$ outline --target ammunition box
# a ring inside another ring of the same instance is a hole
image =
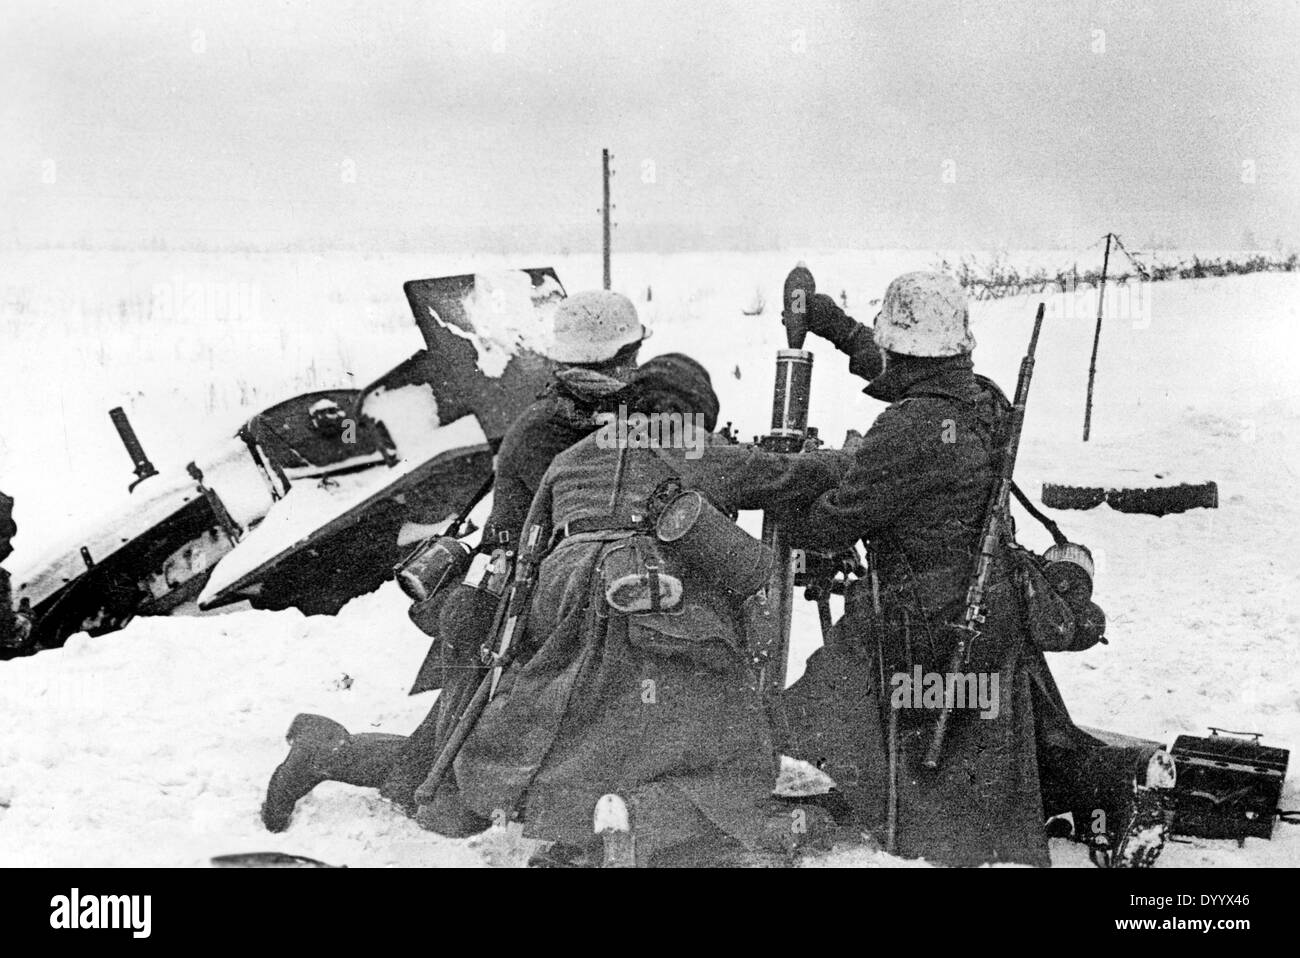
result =
[[[1247,837],[1270,838],[1288,766],[1289,750],[1261,745],[1258,736],[1238,737],[1213,730],[1209,737],[1179,736],[1170,751],[1177,765],[1177,784],[1174,791],[1176,813],[1173,827],[1176,834],[1209,838],[1232,838],[1242,842]]]

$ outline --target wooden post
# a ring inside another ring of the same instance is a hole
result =
[[[610,154],[608,149],[602,149],[603,204],[602,209],[603,231],[603,288],[608,291],[611,287],[611,215],[610,192]]]
[[[1104,301],[1104,293],[1107,275],[1109,255],[1113,234],[1107,232],[1103,266],[1098,288],[1099,292],[1098,309],[1089,372],[1083,433],[1083,441],[1089,441],[1092,405],[1097,358],[1102,325]]]

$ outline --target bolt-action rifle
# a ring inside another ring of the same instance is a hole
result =
[[[987,504],[978,548],[972,569],[961,619],[949,625],[958,638],[948,668],[948,675],[964,672],[974,643],[981,636],[980,628],[985,620],[985,601],[989,579],[994,563],[1008,536],[1008,503],[1030,385],[1035,362],[1035,352],[1044,315],[1044,304],[1039,303],[1028,350],[1021,362],[1017,386],[1007,424],[1005,441],[1000,458],[999,473]],[[952,701],[946,695],[924,761],[925,768],[938,769],[941,760],[943,745],[952,713]]]
[[[424,782],[415,793],[417,805],[431,804],[455,760],[495,693],[502,674],[519,654],[518,638],[525,625],[537,578],[537,570],[546,548],[542,540],[542,525],[530,521],[511,581],[498,606],[495,623],[482,650],[483,665],[488,669],[453,729]]]

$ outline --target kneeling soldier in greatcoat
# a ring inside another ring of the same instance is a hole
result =
[[[630,808],[637,864],[654,866],[732,862],[791,849],[816,829],[792,827],[791,811],[772,804],[778,760],[766,706],[744,637],[744,607],[768,574],[762,544],[736,527],[724,513],[759,508],[777,513],[832,485],[838,474],[834,453],[786,456],[719,441],[708,433],[716,425],[717,403],[705,371],[684,357],[662,357],[643,365],[633,386],[626,424],[616,421],[557,456],[533,504],[524,532],[536,525],[550,548],[540,565],[523,639],[525,657],[510,667],[454,765],[460,796],[477,815],[521,816],[527,836],[553,842],[547,861],[590,862],[595,858],[592,811],[607,792],[620,796]],[[692,545],[690,521],[708,524],[710,541]],[[706,554],[710,546],[736,558],[732,565]]]
[[[442,689],[427,718],[408,736],[383,733],[352,734],[341,724],[321,715],[299,714],[289,728],[290,753],[271,777],[262,811],[263,824],[272,832],[287,829],[296,803],[322,781],[334,781],[380,789],[382,795],[413,815],[417,810],[413,791],[424,779],[482,673],[476,651],[491,623],[493,606],[483,604],[481,591],[460,583],[412,608],[412,620],[435,639],[412,692]],[[584,291],[564,299],[556,311],[554,333],[543,352],[560,366],[544,395],[526,409],[504,435],[497,457],[491,514],[486,521],[480,549],[488,554],[501,543],[515,549],[524,518],[542,477],[556,454],[599,428],[598,413],[618,405],[617,396],[636,367],[640,343],[649,335],[628,298],[612,291]],[[491,822],[467,813],[455,799],[454,782],[441,791],[441,804],[425,809],[420,824],[446,834],[463,836],[485,829]]]

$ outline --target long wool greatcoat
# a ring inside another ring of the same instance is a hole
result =
[[[876,615],[866,579],[858,582],[832,642],[811,657],[805,675],[785,693],[786,712],[792,728],[791,754],[822,765],[851,802],[862,824],[883,838],[887,823],[888,769],[886,731],[896,674],[945,673],[956,637],[943,627],[960,613],[988,497],[994,482],[1005,401],[975,379],[968,356],[894,363],[866,392],[892,403],[876,420],[837,487],[817,498],[794,531],[798,545],[842,549],[860,539],[869,541],[877,559],[881,613]],[[1073,726],[1041,653],[1024,632],[1019,593],[999,562],[995,566],[986,603],[987,618],[966,670],[998,677],[999,701],[995,718],[968,708],[954,712],[940,769],[931,772],[921,765],[937,716],[933,708],[899,709],[897,852],[957,866],[1001,861],[1048,865],[1039,772],[1039,743],[1069,748],[1099,744]]]
[[[627,385],[612,377],[580,368],[560,370],[543,395],[527,408],[506,432],[497,456],[492,508],[484,529],[481,548],[489,552],[504,533],[512,547],[517,544],[530,503],[554,457],[598,428],[597,414]],[[483,676],[475,653],[491,622],[491,609],[483,610],[473,600],[473,590],[460,587],[448,590],[413,608],[413,618],[435,638],[416,678],[413,692],[442,688],[436,703],[405,745],[380,791],[399,802],[410,803]],[[448,782],[441,793],[439,812],[426,821],[429,826],[456,835],[463,830],[454,782]]]
[[[642,857],[721,831],[751,849],[758,845],[777,769],[770,722],[742,642],[739,602],[725,590],[687,573],[666,551],[664,570],[684,579],[683,604],[672,612],[622,614],[605,604],[603,570],[617,551],[631,545],[631,532],[583,532],[563,539],[542,562],[523,641],[532,654],[510,669],[454,765],[461,797],[478,815],[522,811],[527,835],[579,845],[592,839],[591,812],[602,793],[618,792],[631,801]],[[711,444],[698,460],[685,459],[682,450],[602,449],[594,435],[556,457],[529,516],[548,532],[576,519],[612,518],[616,524],[642,514],[653,490],[675,473],[724,511],[761,508],[779,511],[833,485],[839,471],[834,455],[781,456],[742,446]]]

